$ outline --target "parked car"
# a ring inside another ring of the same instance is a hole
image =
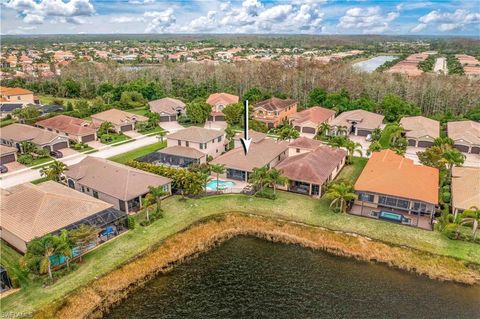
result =
[[[61,158],[63,157],[63,153],[57,150],[58,151],[52,151],[50,152],[50,156],[54,157],[55,158]]]
[[[371,140],[372,142],[372,135],[370,134],[369,133],[366,137],[366,141],[370,142]]]
[[[0,165],[0,173],[6,173],[8,172],[8,168],[4,165]]]

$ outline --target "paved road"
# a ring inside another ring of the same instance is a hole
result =
[[[105,146],[97,152],[93,153],[87,156],[103,158],[107,158],[130,151],[134,149],[158,142],[157,136],[139,136],[135,141],[115,146]],[[0,184],[0,188],[6,188],[34,180],[40,178],[40,169],[35,169],[28,168],[6,174],[1,176]],[[75,164],[83,159],[88,155],[79,153],[77,154],[71,155],[59,160],[63,162],[68,166]]]

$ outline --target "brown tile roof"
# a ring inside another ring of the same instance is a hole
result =
[[[92,115],[92,119],[95,119],[106,122],[110,122],[115,125],[119,125],[131,124],[137,122],[143,122],[148,121],[147,117],[116,109],[111,109],[106,111]]]
[[[267,134],[259,132],[253,130],[249,130],[249,138],[253,139],[252,140],[252,143],[257,143],[261,141],[266,138]],[[238,141],[245,136],[243,132],[240,133],[236,133],[234,137],[234,140]]]
[[[78,181],[80,184],[119,199],[126,201],[147,193],[149,186],[158,186],[170,183],[171,179],[107,160],[94,157],[88,156],[78,163],[71,166],[65,173],[66,176]]]
[[[321,146],[322,144],[320,141],[305,137],[300,137],[292,141],[289,145],[289,147],[293,148],[297,148],[313,150]]]
[[[239,98],[238,96],[227,93],[212,93],[208,98],[206,102],[207,103],[213,106],[218,105],[216,104],[228,105],[233,104],[239,102]]]
[[[292,120],[294,125],[298,125],[303,123],[309,121],[318,126],[322,123],[325,122],[333,116],[335,115],[335,111],[317,106],[312,107],[302,111],[294,114],[289,117]]]
[[[284,109],[297,103],[295,100],[289,99],[281,99],[274,97],[269,99],[259,102],[254,105],[254,109],[261,108],[265,109],[267,111],[279,111]]]
[[[42,129],[35,127],[23,124],[14,123],[5,127],[0,128],[0,134],[2,138],[20,142],[25,141],[29,141],[35,144],[41,145],[46,144],[50,142],[59,136],[58,134]]]
[[[157,152],[160,153],[190,158],[199,159],[206,156],[206,154],[194,148],[182,146],[175,145],[175,146],[168,147],[160,150]]]
[[[440,133],[440,122],[421,116],[413,116],[411,117],[403,117],[400,122],[400,124],[405,130],[407,138],[408,137],[416,138],[427,137],[435,138],[439,137]]]
[[[366,191],[395,196],[409,199],[418,200],[433,204],[438,204],[438,190],[439,174],[438,169],[426,166],[419,165],[415,165],[413,161],[403,157],[390,150],[384,150],[380,152],[374,152],[368,161],[360,176],[355,184],[355,190],[360,191]]]
[[[3,155],[15,153],[17,152],[17,149],[14,147],[12,147],[0,144],[0,155]]]
[[[6,87],[0,86],[0,94],[3,95],[26,95],[33,94],[33,92],[26,89],[15,87],[16,88]]]
[[[65,115],[59,115],[43,120],[34,123],[44,128],[49,128],[73,135],[82,136],[94,134],[96,130],[91,122],[81,119]]]
[[[237,148],[219,156],[210,163],[223,164],[225,167],[249,172],[253,171],[253,168],[258,168],[263,167],[285,151],[288,149],[288,143],[283,141],[279,142],[272,139],[264,139],[262,142],[251,144],[249,151],[246,156],[244,153],[243,148]]]
[[[199,127],[191,126],[168,135],[167,138],[169,139],[180,140],[198,143],[207,143],[220,136],[223,136],[224,132],[221,130],[207,129]]]
[[[473,121],[457,121],[455,122],[447,122],[447,128],[448,136],[455,141],[463,140],[468,142],[474,144],[480,145],[480,123]]]
[[[21,184],[14,187],[1,191],[1,210],[0,227],[5,229],[27,242],[36,237],[39,237],[64,228],[85,218],[112,207],[112,205],[77,191],[58,183],[52,181],[48,181],[38,185],[34,185],[30,183]]]
[[[160,114],[163,113],[170,115],[176,115],[177,113],[176,109],[180,108],[183,109],[186,107],[185,103],[177,99],[167,97],[161,99],[155,100],[148,103],[152,112],[155,112]]]
[[[372,130],[381,126],[382,123],[385,116],[363,110],[354,110],[352,111],[343,112],[331,121],[330,125],[335,126],[344,126],[349,127],[352,121],[357,122],[357,128],[368,129]]]
[[[346,151],[341,149],[334,149],[327,146],[321,146],[311,152],[305,153],[289,157],[277,165],[276,168],[282,171],[283,175],[292,180],[320,185],[324,184],[335,169],[342,161],[346,156]]]
[[[452,174],[452,199],[453,207],[464,210],[472,207],[473,206],[480,208],[480,168],[466,167],[454,167]]]

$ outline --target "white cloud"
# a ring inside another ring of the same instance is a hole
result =
[[[111,22],[114,23],[127,23],[134,22],[145,21],[145,19],[144,17],[134,16],[118,16],[110,19]]]
[[[453,12],[443,12],[439,10],[434,10],[423,16],[418,19],[419,24],[410,31],[415,32],[419,32],[430,26],[435,26],[438,31],[444,32],[448,32],[453,31],[462,30],[471,25],[476,26],[480,23],[480,13],[462,9],[458,9]]]
[[[338,26],[341,28],[355,31],[359,30],[365,33],[382,33],[390,29],[390,23],[399,17],[399,12],[392,11],[386,14],[382,14],[381,8],[377,6],[375,7],[371,7],[363,8],[357,7],[349,9],[346,11],[345,15],[340,18]]]
[[[30,24],[41,24],[45,22],[45,20],[56,21],[78,24],[84,21],[78,17],[92,16],[95,12],[93,4],[88,0],[71,0],[67,2],[63,2],[62,0],[42,0],[38,2],[31,0],[10,0],[10,1],[2,4],[7,8],[15,10],[20,17],[23,17],[23,22]]]
[[[145,30],[146,33],[161,33],[169,31],[170,28],[175,25],[176,21],[176,17],[175,17],[173,9],[170,8],[164,11],[148,11],[144,13],[144,17],[149,18],[153,18],[149,22]]]
[[[129,5],[130,4],[137,5],[144,5],[151,4],[155,3],[155,0],[128,0]]]

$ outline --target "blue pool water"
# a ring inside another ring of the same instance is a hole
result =
[[[221,190],[229,188],[235,187],[236,183],[231,181],[225,181],[219,180],[218,183],[218,189]],[[208,182],[206,186],[206,189],[212,191],[216,191],[217,189],[217,180],[212,180]]]

